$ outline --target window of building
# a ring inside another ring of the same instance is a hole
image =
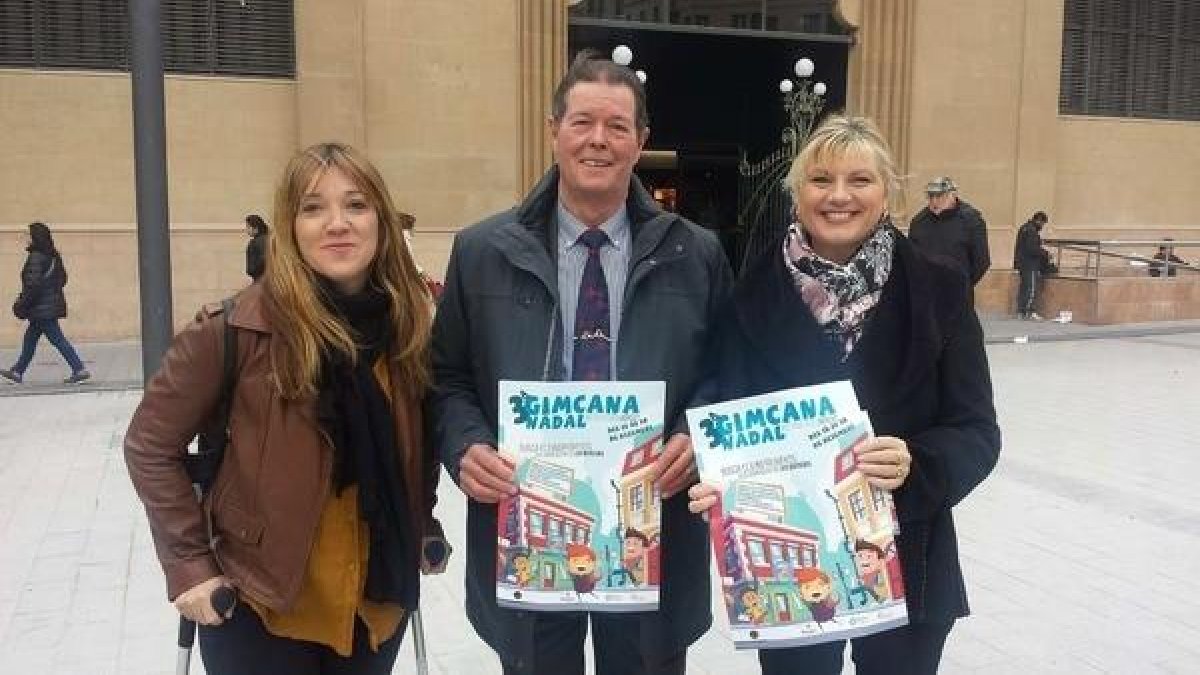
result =
[[[852,452],[846,452],[838,457],[839,468],[839,472],[846,475],[854,469],[854,457]]]
[[[887,499],[885,491],[877,487],[871,487],[873,506],[875,511],[882,514],[888,512],[887,503]]]
[[[803,550],[803,556],[804,566],[813,567],[817,567],[817,558],[815,549],[807,546]]]
[[[1059,111],[1068,114],[1189,120],[1200,120],[1200,4],[1191,0],[1065,0]]]
[[[773,542],[770,544],[771,556],[771,563],[774,565],[786,560],[786,554],[785,556],[783,545],[778,542]]]
[[[545,526],[544,515],[534,512],[530,514],[530,534],[533,536],[543,536],[545,532]]]
[[[756,565],[767,565],[767,560],[764,545],[762,541],[757,539],[748,539],[747,544],[750,555],[751,562]]]
[[[645,492],[642,484],[636,484],[630,490],[630,510],[636,513],[642,511],[645,507]]]
[[[295,75],[293,0],[162,0],[163,67],[170,73],[291,77]],[[129,37],[128,0],[5,0],[0,3],[0,67],[129,71]]]
[[[789,557],[794,568],[798,568],[802,566],[802,562],[799,547],[793,544],[788,546]]]
[[[865,503],[861,490],[855,490],[849,493],[848,498],[854,518],[856,522],[863,522],[867,517]]]

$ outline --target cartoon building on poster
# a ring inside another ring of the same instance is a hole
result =
[[[836,503],[840,519],[846,532],[846,540],[853,544],[861,586],[875,601],[901,600],[905,597],[902,572],[894,540],[894,533],[898,530],[890,498],[884,490],[870,485],[862,474],[855,470],[853,449],[849,448],[839,453],[835,460],[834,483],[831,493]]]
[[[872,488],[855,467],[853,448],[869,436],[869,423],[846,388],[808,387],[694,409],[688,412],[702,479],[719,487],[721,509],[709,514],[710,532],[734,642],[738,648],[787,647],[861,636],[905,624],[907,619],[899,561],[895,554],[893,509],[889,493]]]
[[[500,386],[501,406],[514,414],[500,425],[500,454],[516,468],[518,493],[499,501],[497,512],[497,599],[500,605],[542,611],[641,611],[657,608],[660,573],[660,499],[652,483],[653,466],[661,451],[663,387],[661,383],[505,382]]]

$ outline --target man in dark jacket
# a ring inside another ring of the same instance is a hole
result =
[[[1049,254],[1042,246],[1041,230],[1048,221],[1048,216],[1043,211],[1038,211],[1024,224],[1019,229],[1014,248],[1014,267],[1019,273],[1020,278],[1016,305],[1019,318],[1029,320],[1042,320],[1035,310],[1036,302],[1043,276],[1049,265]]]
[[[434,329],[433,360],[435,384],[431,399],[435,439],[448,472],[468,496],[467,613],[478,634],[497,652],[506,673],[583,674],[588,614],[533,612],[498,607],[496,600],[497,500],[515,492],[513,472],[497,455],[497,386],[500,379],[534,380],[608,379],[665,381],[667,441],[655,468],[657,490],[663,495],[661,540],[663,571],[659,611],[627,614],[592,613],[591,617],[597,674],[685,673],[686,648],[711,626],[707,526],[687,511],[686,488],[695,481],[695,467],[683,412],[698,399],[710,319],[729,294],[733,275],[714,235],[659,207],[631,173],[648,134],[644,90],[632,71],[586,52],[575,60],[555,92],[550,123],[556,163],[518,207],[495,215],[456,235]],[[606,330],[576,330],[588,312],[605,315]],[[594,293],[603,285],[608,311],[596,311]]]
[[[938,177],[925,186],[929,204],[913,218],[910,224],[909,237],[913,244],[928,255],[942,260],[962,272],[974,286],[978,283],[990,266],[990,258],[986,224],[980,212],[971,205],[959,198],[956,184],[950,177]]]

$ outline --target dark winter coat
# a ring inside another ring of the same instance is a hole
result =
[[[957,269],[975,286],[991,266],[986,224],[980,212],[968,203],[959,199],[957,205],[935,215],[926,206],[911,220],[909,234],[912,244],[931,257],[939,259]]]
[[[26,318],[30,320],[51,320],[65,318],[67,314],[67,305],[63,288],[69,279],[60,255],[56,252],[51,254],[38,250],[30,250],[21,273],[22,286],[18,300],[25,308]]]
[[[461,457],[470,444],[497,444],[497,386],[499,380],[562,380],[562,341],[556,261],[551,243],[557,240],[554,212],[557,201],[558,170],[553,167],[521,205],[461,231],[455,238],[434,329],[433,362],[435,385],[431,399],[435,438],[450,475],[458,482]],[[661,210],[635,178],[627,204],[633,239],[619,337],[614,357],[618,380],[665,380],[667,428],[685,432],[684,410],[693,403],[713,318],[727,298],[733,282],[727,260],[715,236],[681,217]],[[659,612],[641,614],[641,643],[673,654],[698,638],[711,626],[708,534],[705,522],[688,511],[686,493],[663,502],[662,529],[663,577]],[[505,661],[522,668],[533,651],[533,614],[499,607],[495,598],[497,523],[496,506],[468,500],[467,615],[479,634]]]
[[[901,235],[896,241],[893,267],[879,302],[867,319],[862,337],[847,361],[841,361],[842,348],[825,336],[794,288],[777,245],[750,264],[735,291],[733,305],[722,315],[717,337],[715,385],[722,401],[813,384],[849,379],[877,434],[905,439],[913,458],[910,476],[894,494],[900,528],[897,540],[911,622],[943,622],[969,613],[951,509],[990,473],[999,457],[1000,439],[981,327],[972,307],[966,279],[953,270],[931,261]]]
[[[1029,220],[1019,229],[1014,248],[1014,268],[1018,270],[1044,271],[1050,255],[1043,249],[1040,229],[1035,221]]]
[[[251,238],[247,245],[245,253],[245,273],[253,279],[257,281],[261,276],[265,269],[265,262],[267,239],[267,234],[257,234]]]

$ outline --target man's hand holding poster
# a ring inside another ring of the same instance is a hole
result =
[[[497,600],[500,605],[538,611],[645,611],[659,608],[661,500],[654,487],[654,465],[662,449],[665,385],[661,382],[569,382],[501,381],[499,387],[499,454],[514,467],[518,492],[498,503],[497,574]]]

